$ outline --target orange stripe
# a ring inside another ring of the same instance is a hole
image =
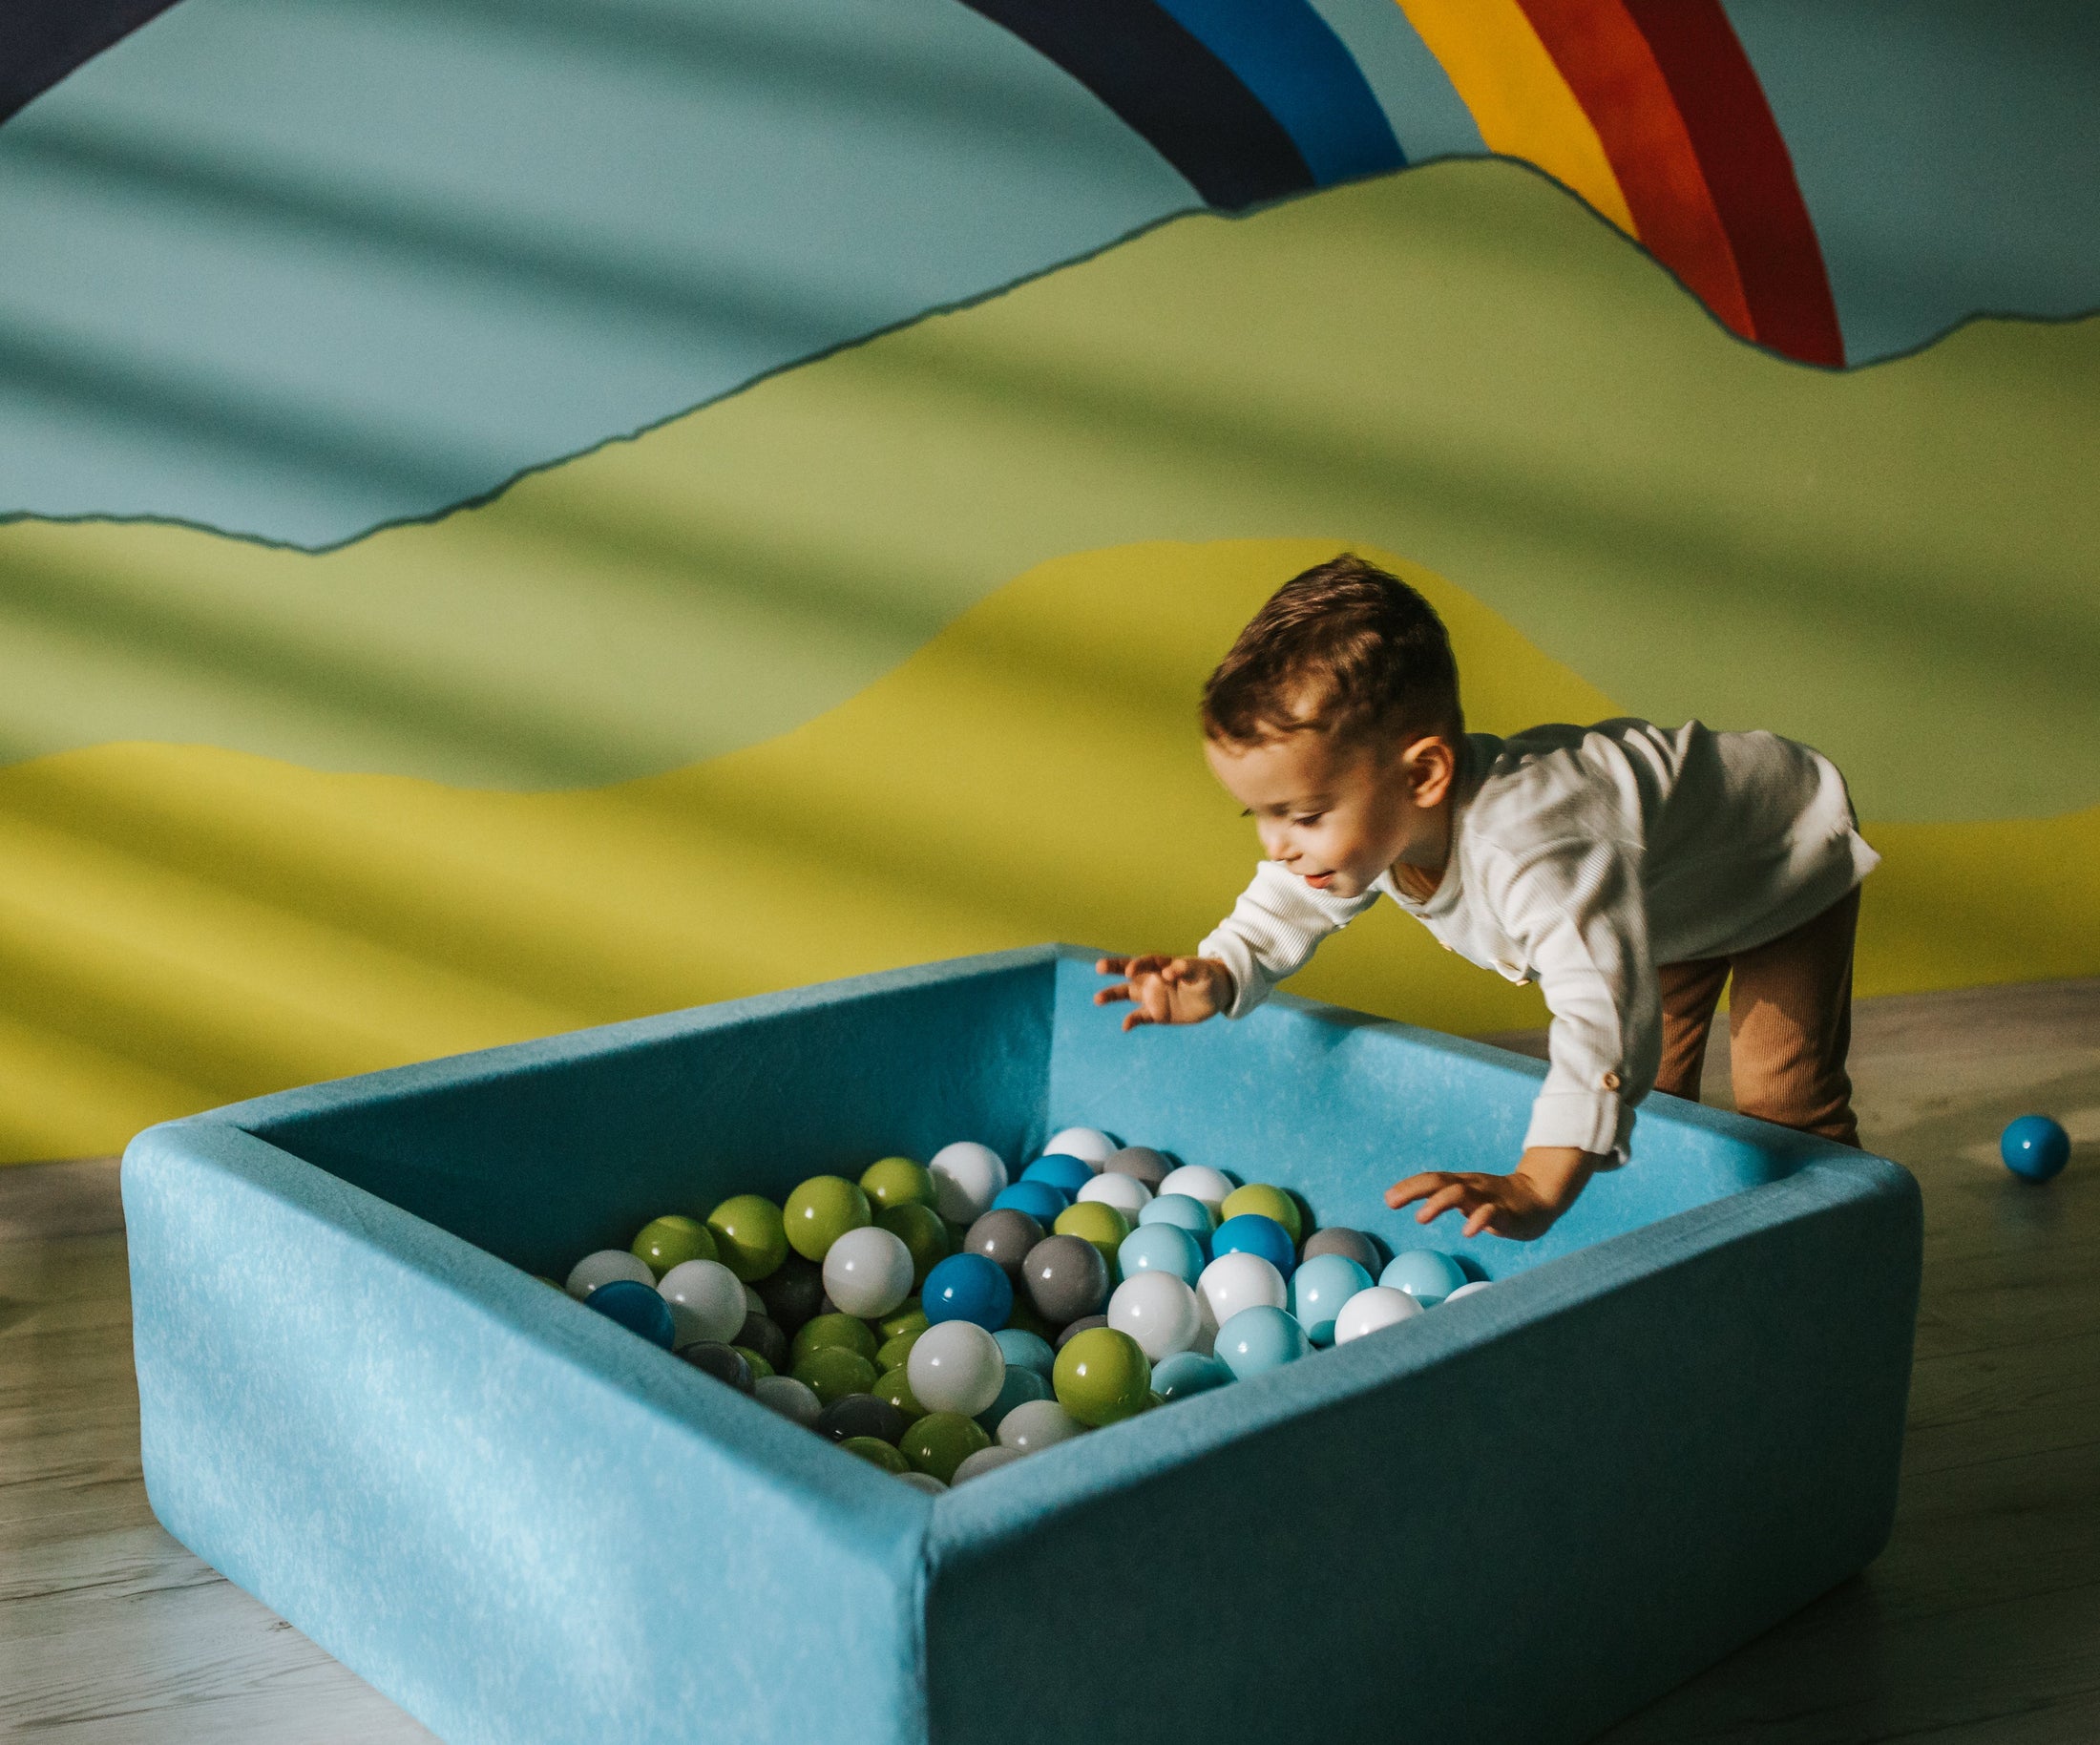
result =
[[[1653,52],[1621,0],[1520,0],[1522,10],[1594,127],[1627,200],[1639,240],[1726,325],[1744,338],[1754,337],[1754,320],[1736,258],[1683,117]]]
[[[1633,215],[1598,133],[1516,0],[1397,0],[1410,24],[1440,65],[1471,113],[1490,152],[1527,160],[1560,180],[1623,231],[1638,235]]]

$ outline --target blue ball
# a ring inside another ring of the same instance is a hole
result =
[[[1298,1318],[1313,1347],[1326,1347],[1334,1344],[1335,1317],[1352,1295],[1373,1286],[1371,1275],[1358,1262],[1339,1253],[1317,1254],[1302,1263],[1289,1283],[1291,1312]]]
[[[1168,1356],[1152,1369],[1152,1387],[1168,1403],[1216,1388],[1236,1379],[1229,1367],[1218,1358],[1192,1351],[1185,1351]]]
[[[1013,1308],[1013,1286],[1003,1269],[986,1256],[974,1253],[954,1254],[936,1264],[927,1274],[920,1294],[921,1306],[931,1325],[957,1319],[971,1321],[994,1333],[1004,1327]]]
[[[1419,1249],[1399,1251],[1379,1276],[1378,1284],[1403,1291],[1417,1299],[1424,1309],[1439,1305],[1450,1293],[1468,1281],[1466,1273],[1451,1256],[1436,1250]]]
[[[2027,1114],[2013,1120],[2004,1130],[1999,1147],[2006,1167],[2025,1179],[2037,1182],[2050,1180],[2068,1165],[2070,1144],[2067,1130],[2055,1120],[2040,1114]]]
[[[1073,1196],[1094,1179],[1095,1171],[1083,1160],[1064,1154],[1049,1153],[1036,1160],[1023,1170],[1021,1180],[1025,1182],[1041,1182]]]
[[[1296,1266],[1295,1249],[1288,1230],[1278,1222],[1263,1214],[1248,1213],[1228,1218],[1219,1225],[1210,1242],[1213,1258],[1236,1251],[1251,1252],[1271,1262],[1284,1278],[1289,1279]]]
[[[991,1203],[995,1209],[1017,1209],[1034,1218],[1047,1230],[1054,1224],[1056,1219],[1071,1203],[1070,1195],[1043,1181],[1023,1179],[1001,1190]]]
[[[1054,1396],[1051,1381],[1031,1368],[1009,1364],[998,1396],[991,1406],[977,1416],[976,1420],[983,1429],[996,1436],[999,1422],[1014,1407],[1025,1402],[1049,1398]]]
[[[1054,1375],[1055,1353],[1049,1343],[1040,1335],[1024,1329],[1005,1328],[996,1332],[995,1336],[1009,1368],[1020,1367],[1037,1371],[1048,1381]]]
[[[1117,1249],[1120,1276],[1125,1280],[1143,1271],[1163,1271],[1174,1273],[1194,1288],[1207,1261],[1196,1237],[1172,1223],[1158,1223],[1135,1229]]]
[[[593,1290],[584,1300],[585,1304],[621,1326],[669,1351],[673,1344],[675,1329],[670,1304],[653,1287],[632,1279],[611,1281]]]
[[[1165,1223],[1183,1229],[1193,1236],[1208,1256],[1215,1221],[1208,1208],[1195,1197],[1180,1194],[1165,1194],[1156,1197],[1144,1205],[1139,1212],[1138,1223],[1142,1227]]]
[[[1215,1354],[1240,1380],[1279,1368],[1307,1355],[1312,1347],[1300,1323],[1284,1310],[1261,1304],[1233,1314],[1217,1333]]]

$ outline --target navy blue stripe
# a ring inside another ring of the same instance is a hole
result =
[[[0,0],[0,121],[171,5],[174,0]]]

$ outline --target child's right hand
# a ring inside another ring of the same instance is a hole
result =
[[[1124,1032],[1145,1023],[1180,1024],[1199,1022],[1228,1007],[1234,994],[1231,974],[1222,960],[1148,955],[1131,957],[1103,957],[1097,962],[1097,973],[1121,978],[1120,984],[1097,991],[1094,1003],[1103,1006],[1127,999],[1137,1008],[1124,1018]]]

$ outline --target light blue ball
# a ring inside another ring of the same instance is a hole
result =
[[[1406,1292],[1426,1309],[1439,1305],[1452,1292],[1468,1281],[1466,1273],[1450,1255],[1435,1250],[1419,1249],[1399,1251],[1379,1276],[1378,1283]]]
[[[1328,1347],[1334,1343],[1335,1316],[1353,1294],[1372,1287],[1373,1281],[1367,1270],[1354,1260],[1341,1254],[1323,1253],[1303,1262],[1289,1282],[1291,1312],[1296,1316],[1313,1347]]]
[[[1162,1271],[1174,1273],[1194,1288],[1207,1261],[1196,1236],[1176,1225],[1162,1222],[1135,1229],[1117,1249],[1121,1278],[1127,1279],[1144,1271]]]
[[[928,1272],[920,1293],[921,1306],[931,1325],[957,1319],[972,1321],[992,1333],[1003,1328],[1013,1310],[1013,1285],[1003,1269],[984,1255],[964,1252],[943,1259]]]
[[[1224,1385],[1235,1378],[1229,1367],[1216,1357],[1191,1351],[1172,1354],[1152,1369],[1152,1388],[1168,1403]]]
[[[1052,1382],[1035,1370],[1009,1363],[998,1396],[992,1405],[977,1416],[976,1420],[987,1432],[996,1436],[1000,1421],[1006,1414],[1021,1403],[1053,1398]]]
[[[2050,1180],[2067,1166],[2071,1145],[2067,1130],[2053,1119],[2040,1114],[2027,1114],[2015,1119],[2006,1126],[2001,1139],[2001,1156],[2007,1169],[2026,1180],[2038,1182]]]
[[[1311,1347],[1301,1323],[1282,1309],[1261,1304],[1233,1314],[1218,1332],[1214,1352],[1239,1380],[1279,1368],[1307,1355]]]
[[[1276,1220],[1260,1213],[1245,1213],[1224,1220],[1211,1238],[1212,1258],[1237,1251],[1254,1253],[1270,1262],[1284,1278],[1289,1279],[1297,1265],[1295,1247],[1286,1228]]]
[[[1069,1195],[1075,1195],[1094,1178],[1095,1171],[1083,1160],[1064,1154],[1049,1153],[1036,1160],[1022,1171],[1022,1182],[1040,1182],[1057,1188]]]
[[[1010,1369],[1018,1367],[1036,1371],[1048,1381],[1054,1375],[1055,1354],[1049,1343],[1039,1335],[1023,1329],[1007,1328],[997,1331],[994,1335]]]
[[[1069,1195],[1046,1182],[1023,1179],[1002,1189],[992,1202],[994,1209],[1016,1209],[1035,1218],[1047,1231],[1058,1217],[1072,1202]]]
[[[1191,1196],[1180,1194],[1167,1194],[1155,1197],[1141,1209],[1138,1223],[1142,1227],[1165,1223],[1178,1227],[1194,1236],[1208,1255],[1214,1219],[1208,1206]]]

